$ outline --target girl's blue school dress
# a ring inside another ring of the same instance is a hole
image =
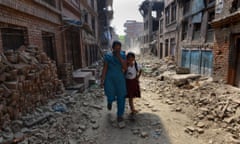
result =
[[[122,66],[120,62],[112,53],[113,52],[108,52],[110,53],[105,54],[104,58],[104,62],[107,63],[108,66],[107,71],[104,82],[104,88],[105,94],[107,97],[107,99],[108,103],[112,103],[113,101],[117,100],[117,116],[121,116],[124,114],[125,104],[125,98],[127,94],[125,77],[124,73],[122,70]],[[121,52],[121,57],[126,60],[126,57],[124,53],[125,52]]]

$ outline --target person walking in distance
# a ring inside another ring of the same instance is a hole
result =
[[[135,98],[139,98],[141,97],[140,93],[139,78],[141,76],[141,72],[142,72],[141,68],[137,63],[135,59],[135,54],[133,52],[129,52],[127,55],[127,71],[125,72],[126,77],[127,93],[127,97],[129,100],[129,105],[131,110],[131,114],[134,114],[138,112],[135,108],[133,100]]]
[[[118,122],[122,122],[125,109],[125,98],[127,94],[126,86],[126,82],[124,73],[126,70],[127,66],[126,61],[126,57],[125,53],[121,50],[121,43],[118,41],[114,41],[112,45],[112,52],[106,53],[104,56],[104,64],[102,72],[101,80],[101,84],[104,88],[104,91],[107,98],[107,106],[108,110],[112,110],[112,104],[116,99],[117,103],[117,120]]]

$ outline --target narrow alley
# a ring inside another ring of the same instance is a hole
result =
[[[136,106],[139,111],[135,116],[130,115],[129,107],[126,104],[126,112],[124,116],[126,124],[126,127],[122,129],[119,128],[116,121],[116,106],[114,102],[112,111],[108,111],[106,105],[106,99],[102,89],[97,84],[93,84],[85,92],[81,93],[75,90],[69,90],[42,106],[37,107],[35,110],[14,121],[1,132],[0,142],[3,144],[15,143],[26,144],[40,144],[44,143],[48,144],[108,144],[112,143],[133,144],[220,144],[234,144],[240,142],[236,138],[239,131],[239,98],[240,90],[233,87],[212,81],[209,77],[192,76],[191,74],[184,76],[189,76],[188,78],[170,79],[174,77],[175,67],[170,58],[156,63],[154,57],[149,56],[147,60],[140,57],[138,61],[146,66],[144,75],[141,79],[141,85],[142,97],[136,100]],[[161,73],[161,75],[156,75],[156,73]]]
[[[240,144],[240,0],[83,0],[0,0],[0,144]],[[140,84],[141,97],[134,99],[135,110],[130,105],[127,97],[124,111],[124,95],[130,96],[129,91],[125,92],[126,84],[129,90],[138,88],[138,69],[142,69]],[[119,105],[114,101],[112,110],[111,105],[114,95],[121,95]],[[110,97],[107,102],[104,90],[108,89],[116,93],[106,94]],[[117,106],[122,110],[117,115]],[[125,60],[130,51],[131,57]],[[100,85],[105,83],[105,89]],[[128,80],[135,83],[130,85]],[[111,86],[114,85],[118,92]],[[135,87],[129,89],[129,85]],[[129,69],[134,70],[125,72]]]

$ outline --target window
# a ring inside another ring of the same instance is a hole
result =
[[[91,0],[91,5],[94,10],[94,0]]]
[[[159,56],[160,54],[160,60],[162,58],[163,52],[163,43],[160,43],[160,50],[159,54],[160,52]]]
[[[85,13],[84,18],[85,22],[88,23],[88,15],[89,14]]]
[[[163,19],[161,19],[160,22],[160,31],[159,31],[161,35],[163,32]]]
[[[92,18],[92,23],[91,21],[92,25],[92,29],[95,34],[95,20],[96,19]]]
[[[188,26],[188,21],[184,21],[182,25],[182,40],[186,40],[187,36]]]
[[[24,28],[2,28],[1,31],[2,35],[2,39],[3,49],[6,50],[12,49],[13,50],[17,50],[20,46],[28,44],[27,43],[26,41],[27,37],[26,39],[27,34],[27,30]]]
[[[156,19],[157,17],[157,11],[152,11],[151,14],[152,17]]]
[[[165,20],[167,26],[170,22],[170,8],[168,6],[165,10],[165,18],[166,22]]]
[[[176,3],[174,2],[171,6],[171,22],[175,22],[176,20]]]
[[[187,0],[183,6],[183,15],[185,15],[189,13],[190,11],[190,1],[188,0],[188,2]]]
[[[56,7],[56,3],[55,0],[41,0],[44,2],[54,7]]]
[[[168,48],[169,42],[169,40],[167,38],[165,41],[165,56],[168,56],[168,52],[169,46]]]
[[[202,23],[194,23],[193,34],[193,40],[198,40],[200,38],[201,24]]]
[[[78,7],[79,5],[79,0],[71,0],[73,4],[77,5]]]
[[[237,11],[238,9],[239,7],[240,9],[240,0],[233,0],[232,5],[231,9],[230,7],[230,12],[232,13]]]
[[[213,40],[213,33],[214,31],[211,25],[211,23],[215,16],[215,12],[213,8],[212,10],[208,12],[208,19],[207,30],[206,41],[208,42],[212,42]]]
[[[170,41],[170,55],[173,56],[175,55],[175,49],[176,45],[175,38],[171,38]]]

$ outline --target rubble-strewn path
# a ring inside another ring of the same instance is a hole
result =
[[[102,89],[96,85],[92,85],[85,93],[78,93],[75,91],[70,91],[56,99],[51,101],[19,119],[5,124],[0,134],[0,143],[8,144],[9,143],[32,144],[238,144],[240,140],[240,123],[239,119],[240,113],[240,100],[239,102],[240,90],[217,82],[212,82],[210,78],[191,76],[183,79],[176,78],[171,72],[175,69],[173,64],[170,60],[161,61],[149,58],[139,62],[146,64],[145,76],[141,77],[141,84],[142,98],[136,100],[136,108],[141,111],[134,117],[131,117],[126,102],[126,112],[125,119],[126,127],[122,129],[118,128],[116,120],[116,104],[114,103],[112,111],[107,111],[105,97]]]

